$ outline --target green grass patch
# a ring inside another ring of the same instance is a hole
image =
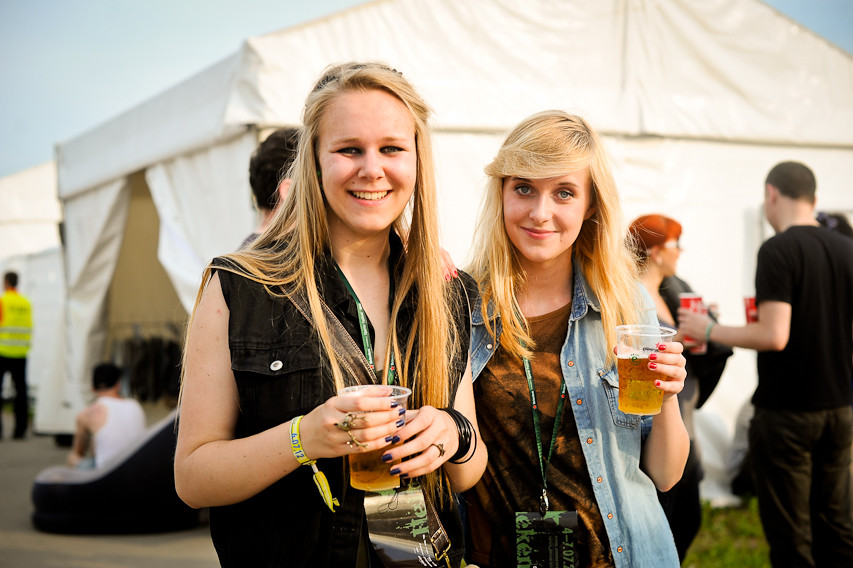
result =
[[[760,521],[756,497],[752,497],[743,501],[743,506],[727,508],[712,508],[707,502],[703,502],[703,515],[701,528],[690,548],[683,564],[683,568],[770,568],[769,552]]]

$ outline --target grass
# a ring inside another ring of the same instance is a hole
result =
[[[683,568],[770,568],[768,548],[760,522],[756,497],[750,497],[741,507],[723,508],[712,508],[707,502],[703,504],[703,516],[701,528],[690,548],[683,564]]]

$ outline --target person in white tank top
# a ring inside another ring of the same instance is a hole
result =
[[[93,374],[93,390],[97,397],[95,401],[80,412],[77,416],[76,422],[77,426],[71,450],[66,461],[70,467],[101,467],[143,435],[146,429],[146,421],[144,412],[140,404],[134,399],[122,397],[119,392],[121,371],[118,367],[110,363],[103,363],[96,367]]]

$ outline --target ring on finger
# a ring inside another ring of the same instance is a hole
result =
[[[445,454],[445,450],[443,444],[439,443],[434,443],[430,444],[430,447],[433,446],[437,448],[439,452],[439,457],[443,457]]]
[[[354,447],[351,445],[354,444],[362,448],[366,448],[367,444],[359,441],[351,431],[347,431],[348,436],[349,435],[350,439],[351,440],[347,442],[347,444],[350,448]]]
[[[353,427],[353,423],[357,416],[352,413],[347,412],[343,420],[339,423],[335,423],[335,426],[341,430],[347,432]]]

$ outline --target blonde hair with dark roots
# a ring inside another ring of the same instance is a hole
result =
[[[516,290],[524,286],[525,276],[516,251],[506,232],[503,217],[503,182],[506,177],[545,179],[563,176],[588,167],[591,183],[590,205],[594,213],[584,222],[573,248],[573,256],[600,302],[602,323],[608,349],[608,361],[616,361],[611,349],[616,345],[615,325],[636,321],[642,312],[641,299],[637,292],[637,268],[635,260],[627,245],[620,202],[605,149],[598,135],[583,118],[553,109],[526,118],[511,131],[494,160],[484,169],[488,177],[485,197],[475,231],[475,255],[470,271],[479,282],[483,296],[482,310],[489,332],[495,334],[487,317],[487,307],[491,302],[502,323],[501,345],[515,356],[531,357],[534,344],[516,298]]]
[[[242,275],[264,285],[271,295],[284,296],[301,293],[307,298],[320,343],[330,362],[335,390],[356,382],[355,378],[346,376],[334,353],[315,278],[314,260],[331,247],[327,220],[325,199],[318,176],[319,164],[316,153],[323,120],[331,104],[342,94],[378,90],[394,96],[410,110],[414,123],[417,159],[417,172],[413,197],[392,228],[406,244],[406,262],[392,302],[390,334],[383,368],[388,368],[390,353],[394,352],[399,384],[413,389],[412,409],[428,404],[439,408],[449,406],[450,362],[458,347],[450,300],[441,265],[433,152],[428,122],[430,109],[400,73],[381,63],[342,63],[328,67],[307,98],[303,112],[303,128],[296,157],[286,177],[292,179],[288,196],[269,226],[248,249],[223,256],[230,264],[219,268]],[[399,345],[395,322],[404,300],[409,293],[415,294],[415,319],[405,346]],[[437,498],[442,498],[446,481],[442,469],[442,474],[427,475],[423,485]],[[214,272],[209,265],[205,270],[195,306]],[[414,364],[414,377],[409,374],[410,364]]]

